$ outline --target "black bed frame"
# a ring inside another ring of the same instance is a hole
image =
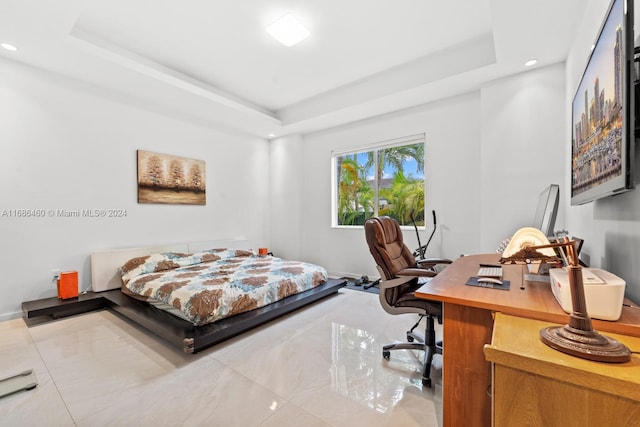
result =
[[[289,296],[263,307],[248,312],[242,313],[202,326],[196,326],[185,320],[125,295],[118,289],[94,293],[90,292],[71,299],[61,300],[56,297],[40,300],[22,302],[23,317],[27,325],[31,326],[69,316],[107,308],[120,316],[152,332],[187,353],[195,353],[319,300],[334,294],[347,284],[344,279],[328,279],[325,283],[301,293]]]
[[[236,315],[202,326],[196,326],[187,321],[123,294],[120,289],[101,292],[68,300],[59,300],[55,298],[26,302],[22,303],[24,320],[29,326],[75,314],[106,308],[154,333],[187,353],[195,353],[202,350],[326,297],[336,293],[346,284],[346,280],[328,279],[326,283],[254,310]]]

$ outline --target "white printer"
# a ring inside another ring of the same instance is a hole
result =
[[[624,298],[626,282],[622,279],[607,271],[595,268],[583,268],[582,271],[586,306],[589,317],[597,319],[614,321],[618,320],[621,314]],[[566,313],[572,313],[572,301],[568,276],[568,271],[564,268],[549,269],[550,283],[552,291],[556,299]]]

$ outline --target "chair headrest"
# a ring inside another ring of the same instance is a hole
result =
[[[376,238],[381,240],[378,242],[381,244],[388,244],[394,242],[403,243],[403,235],[401,231],[400,227],[396,221],[389,217],[385,216],[377,218],[379,223],[382,228],[382,235],[377,235]]]
[[[365,229],[366,239],[371,253],[375,260],[377,265],[382,268],[387,279],[395,277],[396,272],[407,267],[411,266],[415,263],[410,253],[403,243],[403,236],[400,227],[396,221],[389,217],[383,216],[368,219],[365,223]]]

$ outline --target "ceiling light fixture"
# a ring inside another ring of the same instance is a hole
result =
[[[529,66],[535,65],[537,62],[537,60],[535,59],[531,59],[531,60],[526,61],[524,65],[528,67]]]
[[[287,13],[267,27],[267,32],[286,47],[292,46],[300,42],[308,37],[311,32],[305,27],[290,13]]]
[[[17,48],[13,45],[9,43],[3,42],[4,43],[0,43],[0,46],[5,49],[11,51],[17,51]]]

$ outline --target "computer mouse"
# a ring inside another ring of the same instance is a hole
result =
[[[485,277],[480,277],[476,280],[480,283],[492,283],[501,285],[504,283],[500,280],[495,278]]]

